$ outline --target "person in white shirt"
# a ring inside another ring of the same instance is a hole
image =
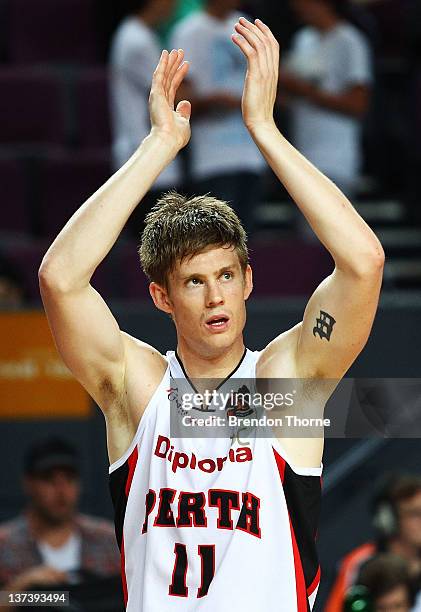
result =
[[[241,100],[246,70],[246,61],[239,49],[231,44],[230,37],[241,14],[235,11],[240,4],[239,0],[208,0],[203,11],[197,12],[182,20],[174,29],[170,45],[175,49],[182,48],[191,60],[187,82],[180,89],[180,99],[191,99],[194,110],[192,129],[191,156],[191,171],[195,192],[210,192],[217,197],[230,202],[239,215],[248,234],[253,232],[253,212],[261,196],[261,176],[267,165],[244,125],[241,112]]]
[[[161,55],[161,44],[156,28],[171,16],[176,4],[175,0],[137,0],[135,11],[122,20],[113,37],[110,54],[110,91],[112,132],[113,136],[112,147],[113,166],[116,171],[124,165],[138,147],[138,143],[146,137],[150,130],[148,101],[152,75]],[[148,194],[148,201],[140,214],[138,209],[130,220],[129,229],[137,235],[141,232],[144,217],[149,209],[162,192],[174,188],[180,188],[182,181],[182,169],[179,160],[174,160],[156,180],[153,190]]]
[[[299,151],[340,187],[342,191],[350,197],[354,194],[357,180],[361,169],[362,159],[360,141],[362,120],[368,108],[372,75],[370,46],[364,35],[345,18],[346,0],[293,0],[292,5],[298,16],[306,25],[298,31],[293,39],[290,52],[286,56],[280,79],[281,88],[290,95],[290,106],[292,125],[291,138]]]

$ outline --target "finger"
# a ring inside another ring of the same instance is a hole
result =
[[[248,42],[244,37],[238,34],[232,34],[232,41],[239,47],[246,57],[248,61],[249,69],[254,70],[257,66],[257,53],[255,49]]]
[[[273,59],[271,51],[269,47],[267,38],[258,27],[242,16],[239,21],[241,25],[247,29],[253,34],[254,34],[261,44],[264,49],[266,56],[266,65],[270,67],[272,65]]]
[[[177,53],[177,57],[176,60],[172,66],[168,77],[167,86],[167,96],[171,90],[172,84],[173,79],[184,59],[184,51],[180,49]]]
[[[256,18],[255,23],[256,27],[272,42],[279,46],[279,44],[277,40],[268,26],[261,21],[263,20],[257,19]]]
[[[264,33],[255,25],[244,17],[240,17],[239,19],[239,23],[248,29],[264,43],[266,39],[266,37]]]
[[[188,120],[190,120],[191,114],[191,104],[188,100],[183,100],[178,103],[176,111],[178,113],[183,117]]]
[[[160,60],[153,74],[152,85],[152,89],[159,87],[160,88],[164,86],[164,82],[165,72],[167,68],[169,57],[168,50],[163,50],[161,54]]]
[[[165,73],[164,82],[164,89],[166,94],[167,94],[169,87],[169,78],[172,70],[178,58],[178,51],[173,49],[169,55],[169,58]]]
[[[189,69],[189,62],[184,62],[178,69],[172,81],[169,93],[169,103],[171,108],[173,108],[176,94],[179,87],[181,83],[185,77]]]
[[[277,40],[268,26],[261,21],[260,19],[256,19],[255,22],[257,28],[265,35],[269,42],[275,64],[275,67],[279,68],[280,54],[280,46]]]
[[[260,39],[252,30],[238,22],[235,26],[235,30],[244,37],[247,41],[255,50],[257,54],[257,58],[259,66],[263,70],[268,68],[268,59],[264,43]]]

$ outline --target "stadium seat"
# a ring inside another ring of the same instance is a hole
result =
[[[407,35],[406,22],[409,5],[411,0],[381,0],[378,2],[368,3],[366,8],[376,20],[380,39],[380,47],[379,51],[382,59],[389,59],[399,57],[405,52],[407,43]]]
[[[133,300],[139,299],[150,300],[149,287],[149,283],[141,268],[139,257],[137,251],[137,243],[133,241],[122,246],[120,254],[120,263],[122,286],[122,298]]]
[[[44,255],[48,247],[48,243],[31,240],[19,241],[13,242],[9,241],[2,245],[1,249],[6,259],[10,261],[16,268],[23,280],[23,284],[29,300],[32,302],[38,302],[41,300],[39,291],[38,276],[38,270]]]
[[[420,69],[414,79],[415,85],[415,105],[414,103],[416,115],[415,122],[415,133],[414,144],[418,158],[421,159],[421,69]]]
[[[76,79],[75,87],[76,93],[76,112],[78,129],[77,136],[77,142],[80,147],[88,147],[109,146],[111,141],[110,126],[109,98],[108,91],[108,70],[104,67],[98,67],[80,71]]]
[[[311,244],[297,240],[264,245],[251,245],[251,266],[256,272],[254,279],[254,288],[253,295],[261,297],[304,295],[310,296],[324,278],[333,271],[334,263],[327,251],[319,244]],[[273,265],[267,266],[268,262],[272,261]]]
[[[27,183],[27,179],[24,162],[20,159],[15,157],[0,155],[0,182],[2,193],[2,213],[0,227],[0,232],[2,236],[13,235],[26,235],[30,233],[30,223],[29,212],[26,207]]]
[[[333,271],[333,261],[325,249],[319,245],[308,244],[297,240],[288,242],[259,245],[251,245],[251,265],[255,271],[253,296],[266,298],[281,296],[309,296],[323,279]],[[137,248],[137,244],[134,240],[132,244],[128,242],[121,248],[120,257],[122,298],[131,299],[150,299],[149,288],[149,283],[141,268]],[[274,266],[267,266],[268,261],[273,262]]]
[[[10,0],[0,0],[0,62],[4,62],[8,60],[7,53],[8,55],[8,44],[7,46],[8,36],[9,13],[10,5]]]
[[[44,237],[54,238],[71,216],[83,203],[90,196],[109,178],[110,174],[108,153],[102,150],[87,152],[78,151],[73,153],[63,150],[56,150],[47,154],[40,164],[39,177],[40,208],[39,213],[41,232]]]
[[[11,62],[28,64],[45,63],[90,63],[101,61],[103,55],[98,33],[98,27],[95,16],[95,0],[13,0],[10,13],[9,55]]]
[[[32,68],[24,69],[5,67],[0,69],[0,144],[57,144],[62,143],[65,137],[65,124],[60,83],[55,73],[48,70],[41,70]]]

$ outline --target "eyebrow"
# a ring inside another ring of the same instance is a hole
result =
[[[184,280],[188,280],[192,278],[196,278],[203,279],[205,275],[198,273],[192,273],[185,276],[181,276],[181,280],[186,281]],[[236,266],[234,264],[226,266],[225,266],[220,269],[216,272],[216,275],[219,276],[225,272],[229,271],[233,271]]]

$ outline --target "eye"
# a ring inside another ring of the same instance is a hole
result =
[[[222,276],[224,280],[228,280],[232,279],[233,275],[232,272],[227,271],[222,274]]]
[[[187,281],[187,286],[199,286],[201,283],[200,279],[193,277]]]

